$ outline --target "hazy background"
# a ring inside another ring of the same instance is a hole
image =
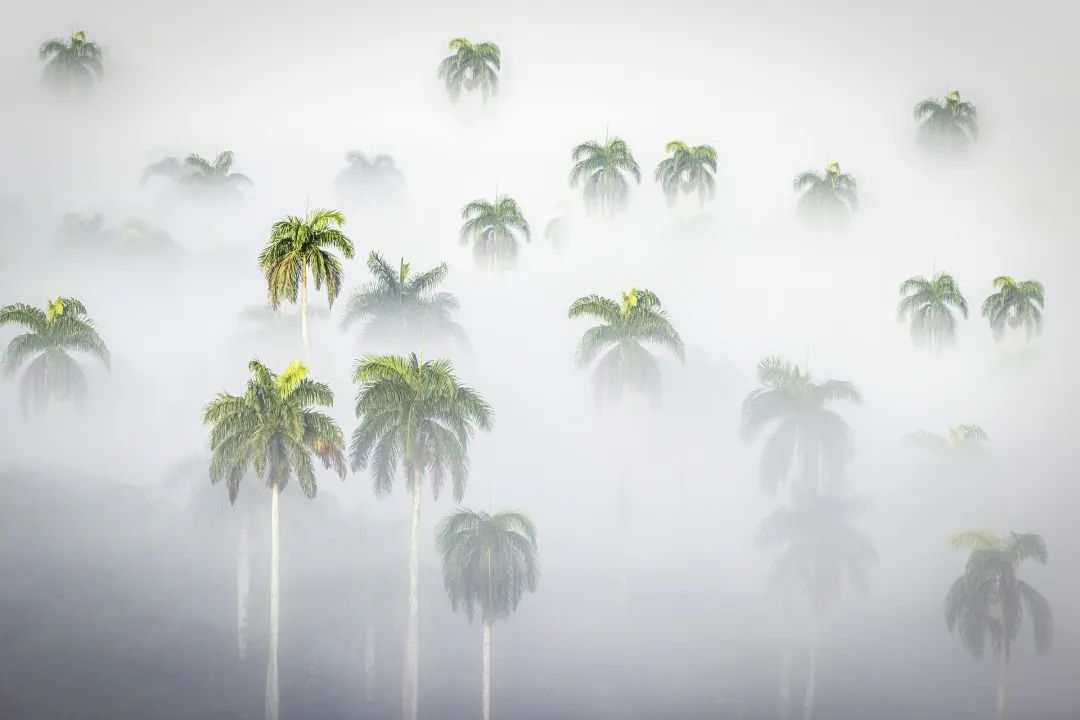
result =
[[[1076,489],[1078,249],[1076,6],[1065,2],[814,2],[796,3],[226,3],[51,2],[10,11],[0,29],[0,130],[6,166],[0,177],[0,305],[66,295],[82,299],[114,355],[111,375],[91,366],[87,406],[23,421],[13,380],[0,383],[0,713],[15,718],[261,717],[265,653],[265,490],[255,482],[242,489],[259,521],[250,658],[235,661],[235,518],[222,487],[208,487],[201,410],[217,391],[241,389],[252,355],[278,369],[299,356],[299,327],[279,338],[244,324],[239,313],[266,298],[255,260],[275,219],[313,207],[341,207],[358,257],[345,265],[347,288],[366,282],[369,250],[424,270],[445,259],[473,351],[452,353],[460,375],[495,406],[495,431],[475,441],[466,506],[483,506],[492,483],[496,505],[526,509],[540,529],[542,584],[495,633],[495,714],[508,718],[678,718],[774,718],[780,612],[768,591],[771,554],[756,549],[755,530],[775,504],[757,486],[758,448],[738,441],[739,408],[760,358],[777,353],[860,387],[866,404],[841,410],[856,434],[851,490],[871,506],[859,521],[879,553],[868,594],[849,593],[830,613],[820,658],[818,716],[824,720],[975,720],[993,712],[994,661],[973,662],[943,626],[942,598],[965,560],[945,544],[950,533],[973,526],[1043,533],[1051,564],[1023,571],[1054,605],[1057,626],[1052,654],[1036,658],[1027,626],[1012,663],[1009,701],[1014,717],[1065,720],[1080,709]],[[326,474],[311,504],[291,486],[282,499],[282,704],[286,718],[395,717],[398,712],[409,510],[404,492],[377,500],[365,472],[340,482]],[[590,292],[611,296],[636,285],[658,293],[688,347],[685,367],[666,358],[663,408],[596,409],[587,372],[573,368],[574,345],[587,323],[565,319],[570,301]],[[452,500],[425,501],[421,620],[422,714],[450,720],[478,715],[480,631],[448,609],[431,535]],[[614,224],[584,218],[579,192],[566,187],[572,146],[608,133],[628,141],[646,177]],[[974,311],[951,351],[930,357],[894,319],[899,281],[936,268],[954,274]],[[478,271],[457,238],[461,206],[496,189],[517,198],[535,232],[516,270],[500,276]],[[179,260],[65,256],[52,245],[65,212],[102,213],[109,227],[138,216],[166,229],[185,252]],[[677,232],[697,214],[694,202],[669,209],[650,175],[673,138],[716,146],[720,159],[712,226],[704,238]],[[234,150],[236,170],[255,180],[242,203],[210,205],[177,199],[165,182],[140,185],[141,169],[165,155],[213,154]],[[843,235],[811,233],[793,221],[792,176],[835,160],[859,180],[861,209]],[[1040,279],[1047,288],[1046,328],[1027,355],[1017,339],[996,346],[977,309],[997,274]],[[982,139],[962,160],[932,161],[915,148],[912,104],[955,88],[978,106]],[[80,28],[106,49],[106,79],[85,101],[58,100],[40,85],[39,42]],[[504,54],[499,98],[451,107],[434,72],[451,36],[498,42]],[[312,372],[336,390],[335,418],[353,431],[351,364],[360,353],[378,351],[337,330],[338,306],[329,321],[312,321]],[[332,182],[348,149],[392,153],[407,182],[399,203],[367,204],[337,193]],[[902,451],[899,438],[919,428],[942,434],[960,421],[982,425],[992,438],[990,462],[946,465]],[[630,603],[622,617],[612,612],[620,557],[616,500],[619,482],[629,483]],[[378,688],[367,706],[361,700],[363,622],[370,609],[376,619]],[[557,250],[542,238],[542,226],[567,207],[576,217],[574,234]],[[801,697],[802,669],[797,652],[794,697]]]

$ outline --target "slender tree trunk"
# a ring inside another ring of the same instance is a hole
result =
[[[484,620],[483,631],[482,690],[482,720],[490,720],[491,716],[491,621]]]
[[[249,534],[249,511],[245,503],[240,509],[241,519],[238,542],[237,559],[237,644],[238,656],[240,660],[245,660],[247,656],[248,640],[248,624],[250,589],[250,565]]]
[[[409,567],[409,594],[408,598],[409,612],[405,653],[403,713],[404,720],[417,720],[419,707],[419,614],[418,609],[420,534],[421,483],[419,477],[414,476],[412,484],[412,510],[411,543]]]
[[[802,720],[812,720],[814,711],[814,698],[816,682],[818,651],[818,630],[816,620],[811,629],[811,635],[807,676],[803,709]]]
[[[270,626],[265,705],[266,720],[278,720],[280,710],[279,706],[278,657],[279,625],[279,501],[280,489],[276,483],[272,489],[271,514],[271,549],[270,572]]]
[[[997,687],[997,716],[998,720],[1006,720],[1006,709],[1005,705],[1006,697],[1006,679],[1007,661],[1005,652],[1001,652],[999,659],[999,665]]]
[[[781,651],[779,675],[779,717],[783,720],[789,720],[791,709],[791,685],[792,663],[792,649],[790,644],[786,644]]]
[[[304,355],[304,359],[306,363],[310,363],[310,354],[307,315],[307,265],[304,261],[302,268],[300,295],[301,330]]]
[[[369,593],[369,600],[365,620],[364,657],[365,668],[364,685],[364,701],[366,705],[371,702],[375,685],[376,649],[375,651],[373,612]]]

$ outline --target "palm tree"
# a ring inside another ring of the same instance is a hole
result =
[[[507,618],[515,610],[526,591],[535,592],[539,576],[539,564],[535,529],[529,518],[521,512],[507,511],[491,514],[486,512],[460,509],[443,519],[436,531],[437,541],[442,557],[444,583],[454,611],[462,607],[471,623],[475,606],[479,606],[483,627],[482,656],[482,719],[491,720],[491,629],[494,621]]]
[[[851,499],[835,496],[821,496],[807,488],[795,494],[795,501],[791,507],[778,510],[765,520],[759,534],[759,544],[764,547],[781,546],[782,550],[775,563],[774,581],[784,592],[801,592],[809,602],[814,615],[802,719],[812,720],[816,685],[818,632],[821,616],[827,608],[841,597],[845,583],[860,589],[865,589],[867,567],[877,558],[873,547],[863,534],[851,524],[851,516],[862,507]]]
[[[494,202],[479,199],[469,203],[462,209],[462,217],[465,221],[459,231],[462,245],[472,242],[474,258],[478,265],[509,268],[517,262],[519,239],[531,241],[531,229],[515,200],[508,196],[496,194]]]
[[[13,338],[0,358],[0,373],[9,376],[28,363],[19,382],[20,399],[24,416],[31,407],[38,412],[45,411],[51,399],[82,401],[86,391],[86,378],[78,363],[71,355],[72,351],[85,353],[101,362],[108,370],[111,366],[110,352],[88,316],[85,306],[75,298],[59,297],[50,300],[44,310],[22,303],[13,304],[0,309],[0,327],[10,324],[24,327],[28,331]]]
[[[900,301],[898,307],[898,321],[911,320],[910,330],[912,339],[916,345],[926,345],[932,351],[938,351],[955,343],[956,333],[956,323],[952,309],[959,311],[965,319],[969,316],[967,303],[953,277],[945,272],[933,274],[929,279],[921,275],[908,278],[899,287]]]
[[[827,406],[834,401],[848,401],[861,405],[861,395],[851,382],[830,379],[820,383],[814,382],[809,372],[779,357],[773,356],[765,359],[758,365],[757,376],[762,387],[751,392],[743,402],[741,432],[745,441],[753,441],[764,428],[772,427],[771,434],[763,446],[760,468],[761,479],[766,492],[775,493],[779,485],[786,480],[793,460],[797,458],[802,482],[808,491],[817,489],[819,472],[823,468],[831,480],[838,481],[842,476],[844,464],[853,451],[849,427],[842,417]]]
[[[1048,559],[1046,543],[1042,537],[1033,533],[1011,533],[1003,538],[987,530],[972,530],[954,536],[951,541],[953,548],[970,550],[965,572],[951,586],[945,600],[945,621],[950,632],[956,630],[965,649],[976,658],[982,657],[988,638],[999,663],[997,694],[997,720],[1005,720],[1005,681],[1012,643],[1018,638],[1025,608],[1032,622],[1036,649],[1041,654],[1050,648],[1053,631],[1053,614],[1049,602],[1030,585],[1018,578],[1018,571],[1025,561],[1031,560],[1045,565]]]
[[[576,363],[579,368],[588,367],[602,350],[606,352],[593,371],[594,392],[598,404],[602,404],[605,394],[612,402],[621,399],[624,388],[646,393],[655,407],[658,402],[661,388],[660,370],[653,355],[644,345],[653,344],[669,350],[685,363],[685,346],[657,296],[649,290],[635,288],[622,294],[621,303],[596,295],[580,297],[569,308],[568,316],[572,319],[585,316],[597,319],[601,323],[586,331],[579,342],[576,353]]]
[[[380,341],[402,337],[422,343],[429,337],[439,338],[448,336],[467,346],[467,340],[464,331],[450,316],[460,306],[455,296],[447,292],[434,291],[447,278],[448,268],[445,262],[426,272],[410,276],[410,266],[402,257],[398,269],[394,268],[373,250],[368,257],[367,265],[375,280],[355,289],[347,304],[341,326],[345,330],[357,323],[364,323],[363,340]]]
[[[615,212],[626,206],[630,187],[625,174],[631,175],[639,185],[641,181],[641,171],[628,146],[624,141],[617,137],[603,143],[589,142],[580,144],[572,150],[573,166],[569,178],[571,187],[576,187],[580,181],[583,185],[584,200],[588,211],[597,210],[610,217],[614,217]]]
[[[58,37],[43,42],[39,49],[39,58],[47,62],[44,72],[44,81],[56,88],[66,90],[79,86],[87,86],[102,80],[104,72],[102,48],[96,43],[87,40],[85,32],[80,30],[73,33],[69,39]]]
[[[464,38],[455,38],[448,43],[452,54],[444,59],[438,67],[438,77],[444,81],[452,102],[457,102],[463,88],[470,91],[479,87],[485,102],[492,96],[498,93],[498,72],[501,68],[501,52],[498,46],[490,42],[484,42],[475,44]]]
[[[387,196],[393,196],[400,190],[404,182],[404,177],[395,164],[394,158],[388,154],[380,153],[370,158],[361,150],[352,150],[345,155],[347,167],[338,174],[336,180],[337,186],[354,188],[364,194]]]
[[[904,438],[906,443],[938,454],[962,452],[980,452],[986,449],[989,438],[984,429],[979,426],[971,424],[959,424],[949,429],[948,436],[944,437],[922,430],[911,433]]]
[[[196,154],[192,154],[183,159],[176,157],[167,157],[145,168],[142,177],[143,184],[155,176],[164,176],[185,187],[216,190],[230,190],[236,192],[240,186],[253,184],[249,177],[243,174],[230,172],[234,161],[234,152],[225,151],[218,154],[212,162],[207,160]]]
[[[230,502],[235,503],[243,479],[252,468],[258,478],[265,480],[271,491],[270,627],[265,706],[266,720],[277,720],[279,715],[278,651],[279,628],[279,495],[294,474],[306,498],[314,498],[318,489],[312,460],[317,459],[326,468],[332,468],[343,480],[346,472],[343,434],[335,421],[316,407],[332,407],[334,395],[327,385],[311,380],[304,364],[295,361],[278,376],[255,359],[248,364],[251,375],[244,395],[220,394],[205,407],[203,423],[211,426],[210,441],[211,458],[209,472],[211,483],[226,481]]]
[[[488,431],[492,423],[492,410],[480,395],[457,380],[451,363],[444,360],[421,362],[414,353],[407,357],[386,355],[362,357],[356,364],[352,378],[359,386],[356,403],[356,414],[360,422],[352,436],[350,454],[353,469],[370,468],[376,494],[385,495],[391,491],[399,464],[412,497],[411,541],[409,568],[409,618],[405,652],[404,720],[417,720],[419,708],[419,639],[418,616],[421,489],[424,477],[430,482],[433,497],[437,498],[446,479],[451,481],[454,499],[461,500],[468,478],[468,443],[476,430]]]
[[[675,140],[668,143],[665,150],[670,156],[659,163],[654,174],[654,180],[661,184],[669,203],[674,203],[680,191],[688,194],[697,191],[699,202],[702,206],[707,198],[712,198],[715,192],[715,174],[717,167],[717,152],[712,146],[704,145],[690,147],[681,141]]]
[[[919,122],[919,136],[921,141],[928,146],[957,148],[965,146],[975,141],[978,137],[978,121],[976,108],[972,103],[962,100],[959,91],[950,91],[943,100],[928,97],[915,105],[913,113],[915,120]]]
[[[62,217],[60,226],[56,235],[58,243],[71,248],[78,248],[88,244],[95,245],[103,241],[105,236],[104,227],[104,219],[101,214],[85,215],[77,213],[67,213]]]
[[[1026,337],[1029,342],[1033,335],[1041,331],[1043,323],[1042,314],[1045,298],[1045,291],[1042,283],[1036,280],[1017,281],[1005,275],[995,278],[992,285],[997,291],[986,298],[982,306],[982,315],[987,318],[992,329],[995,340],[1000,340],[1008,329],[1024,328]]]
[[[834,220],[845,220],[858,209],[856,181],[851,175],[841,172],[839,163],[834,162],[827,165],[824,172],[807,171],[797,175],[793,182],[794,191],[802,193],[799,198],[799,210],[805,216],[813,219]]]
[[[306,213],[305,217],[289,216],[275,223],[268,243],[258,257],[258,263],[265,275],[270,303],[276,310],[284,299],[294,303],[300,298],[301,333],[305,355],[310,356],[307,322],[307,292],[309,271],[317,291],[326,283],[328,303],[331,308],[340,291],[343,272],[341,264],[332,250],[339,250],[346,259],[353,258],[354,248],[350,239],[341,230],[346,218],[340,211],[320,209]]]

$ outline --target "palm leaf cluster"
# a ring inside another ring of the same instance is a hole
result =
[[[584,333],[577,347],[576,360],[578,367],[589,367],[600,353],[604,353],[593,372],[594,390],[598,404],[605,399],[618,402],[625,389],[647,394],[654,404],[658,401],[661,388],[660,367],[646,345],[654,345],[669,350],[681,360],[685,361],[685,346],[657,296],[649,290],[636,288],[622,294],[621,302],[596,295],[582,296],[569,307],[569,318],[590,317],[601,322]]]
[[[44,73],[44,82],[58,89],[70,89],[81,86],[88,86],[103,78],[104,72],[102,48],[95,42],[88,40],[85,31],[75,31],[69,38],[58,37],[43,42],[39,48],[39,58],[46,62]]]
[[[332,251],[337,250],[348,259],[353,258],[353,244],[341,229],[346,219],[340,211],[319,209],[307,213],[304,217],[288,216],[273,225],[269,241],[258,257],[258,263],[265,275],[270,303],[276,309],[283,301],[296,302],[300,290],[305,286],[309,271],[317,291],[326,285],[328,302],[331,306],[340,292],[343,273],[341,262]]]
[[[397,167],[392,156],[383,152],[370,157],[360,150],[352,150],[345,155],[347,167],[338,174],[336,181],[339,187],[354,189],[365,195],[393,196],[400,191],[404,183],[404,176]]]
[[[959,424],[950,428],[946,437],[922,430],[907,435],[904,439],[906,444],[938,454],[961,452],[979,452],[985,450],[989,441],[989,436],[983,428],[977,425],[969,424]]]
[[[240,186],[253,184],[250,178],[240,173],[230,172],[235,159],[233,151],[220,152],[212,162],[196,154],[191,154],[184,158],[167,157],[145,168],[142,177],[144,183],[155,177],[166,177],[181,185],[196,188],[238,189]]]
[[[455,38],[448,44],[452,53],[441,62],[438,69],[438,77],[443,80],[452,101],[456,102],[460,97],[462,90],[472,91],[479,88],[485,102],[492,96],[498,93],[498,72],[501,68],[501,52],[497,45],[490,42],[474,43],[464,38]]]
[[[1008,276],[999,276],[993,280],[993,286],[997,291],[986,298],[982,306],[982,315],[987,318],[993,332],[995,340],[1000,340],[1008,329],[1023,328],[1029,341],[1035,333],[1041,332],[1043,324],[1042,312],[1045,301],[1045,290],[1041,282],[1035,280],[1017,281]]]
[[[248,364],[251,375],[244,395],[219,394],[204,410],[203,423],[211,426],[210,444],[211,452],[210,479],[214,484],[225,480],[231,502],[236,500],[242,480],[250,468],[271,487],[281,491],[295,474],[304,495],[310,498],[316,496],[317,488],[313,458],[317,458],[325,468],[331,468],[343,479],[346,472],[343,434],[334,419],[316,408],[332,406],[334,396],[328,385],[309,379],[307,367],[295,361],[278,376],[256,359]]]
[[[901,298],[898,308],[898,321],[904,321],[910,318],[911,339],[918,345],[926,345],[929,349],[938,351],[955,343],[956,335],[956,320],[952,311],[957,311],[966,319],[968,315],[968,305],[953,277],[945,272],[935,274],[930,278],[922,276],[914,276],[904,281],[899,288]]]
[[[822,220],[844,220],[858,209],[857,185],[855,179],[849,174],[842,172],[838,162],[827,165],[824,172],[816,171],[807,171],[797,175],[793,182],[794,191],[801,193],[799,200],[799,209],[804,216]]]
[[[626,142],[616,137],[603,143],[591,142],[581,143],[572,150],[573,165],[569,180],[572,187],[582,184],[585,204],[590,211],[598,211],[610,217],[614,216],[616,211],[625,207],[629,196],[628,174],[640,185],[641,171]]]
[[[944,99],[930,98],[925,99],[916,104],[913,111],[913,116],[919,123],[919,138],[927,147],[952,148],[963,147],[977,140],[979,133],[977,111],[973,104],[962,99],[958,91],[949,91]]]
[[[468,203],[462,211],[463,224],[460,231],[460,238],[462,245],[472,242],[474,258],[477,264],[495,268],[512,268],[517,261],[520,240],[531,241],[531,229],[519,206],[512,197],[496,195],[494,202],[481,199]]]
[[[709,145],[688,146],[685,142],[676,140],[668,143],[665,150],[670,156],[659,163],[654,173],[654,180],[661,184],[669,203],[674,203],[680,191],[688,194],[696,192],[701,205],[708,198],[712,198],[715,192],[715,173],[717,169],[717,151]]]
[[[71,352],[83,353],[97,360],[109,370],[111,366],[111,354],[99,335],[83,304],[75,298],[59,297],[49,301],[44,310],[27,304],[17,303],[0,308],[0,326],[14,325],[23,327],[27,331],[11,339],[0,359],[0,372],[8,378],[26,365],[19,383],[20,400],[24,414],[30,410],[43,411],[51,399],[80,401],[85,397],[87,382],[84,372]]]

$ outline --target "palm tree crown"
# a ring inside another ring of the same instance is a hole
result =
[[[210,444],[211,452],[210,479],[215,484],[225,479],[231,501],[236,501],[241,481],[250,468],[273,489],[282,490],[294,474],[304,494],[310,498],[316,496],[317,486],[312,457],[344,478],[346,471],[343,433],[331,417],[314,408],[333,406],[333,394],[327,385],[311,380],[305,366],[299,362],[292,363],[278,376],[257,360],[248,363],[251,374],[244,395],[219,394],[204,410],[203,423],[211,426]]]
[[[13,338],[0,358],[0,373],[9,377],[25,364],[29,363],[19,383],[20,397],[24,413],[32,407],[37,411],[44,410],[50,398],[80,400],[85,396],[86,378],[78,363],[69,353],[73,351],[85,353],[98,360],[108,369],[112,366],[110,353],[87,314],[85,306],[75,298],[58,297],[49,301],[44,310],[20,302],[0,309],[0,327],[10,324],[24,327],[28,331]]]
[[[452,54],[441,62],[438,69],[438,76],[444,81],[451,99],[454,103],[459,99],[462,89],[471,91],[479,87],[485,102],[492,96],[498,93],[498,72],[501,68],[501,51],[495,43],[485,42],[475,44],[464,38],[455,38],[448,43]]]
[[[479,199],[469,203],[461,210],[464,221],[460,231],[461,244],[473,243],[473,254],[477,264],[485,264],[491,267],[511,267],[515,264],[518,254],[520,238],[531,241],[531,229],[521,210],[514,199],[505,195],[496,195],[494,202]]]
[[[913,114],[916,121],[920,121],[919,128],[920,138],[924,143],[958,147],[966,145],[978,138],[978,121],[976,108],[972,103],[962,100],[959,91],[950,91],[942,101],[936,98],[924,99],[915,105]]]
[[[390,154],[380,153],[370,158],[362,151],[352,150],[345,155],[347,167],[338,174],[336,182],[341,186],[350,186],[362,191],[377,194],[392,195],[400,190],[404,182],[404,176],[396,166],[394,159]]]
[[[857,186],[855,179],[850,175],[842,172],[839,163],[834,162],[826,166],[824,173],[817,171],[807,171],[800,174],[793,180],[793,186],[796,191],[802,193],[799,198],[799,210],[808,216],[826,219],[838,219],[845,218],[858,209]]]
[[[965,319],[968,315],[967,303],[953,277],[945,272],[935,274],[929,279],[923,276],[914,276],[904,281],[899,288],[901,299],[898,306],[898,321],[911,320],[910,330],[913,341],[918,345],[926,345],[932,350],[939,350],[954,343],[956,336],[956,323],[952,310],[957,309]]]
[[[745,440],[753,440],[766,427],[774,428],[763,446],[760,470],[762,483],[767,491],[774,492],[787,477],[793,460],[798,456],[802,483],[809,490],[816,489],[819,470],[823,467],[831,480],[841,479],[844,464],[853,451],[849,427],[840,415],[827,407],[830,402],[844,400],[860,404],[863,398],[851,382],[831,379],[820,383],[814,382],[810,374],[791,363],[775,356],[764,359],[757,368],[757,376],[762,387],[751,392],[742,404],[742,434]]]
[[[276,309],[284,299],[296,303],[299,289],[306,286],[309,271],[317,291],[326,285],[328,302],[331,306],[340,292],[343,270],[340,262],[332,250],[338,250],[347,260],[354,256],[353,243],[341,230],[346,218],[340,211],[320,209],[307,213],[305,217],[289,216],[275,223],[268,243],[258,257],[258,262],[266,277],[269,301]]]
[[[676,140],[668,143],[665,150],[670,156],[659,163],[654,173],[654,180],[661,184],[669,203],[673,203],[680,191],[688,194],[696,191],[701,204],[715,193],[715,174],[717,167],[717,154],[715,149],[709,145],[689,146],[681,141]]]
[[[1007,329],[1024,328],[1026,336],[1029,342],[1033,335],[1041,331],[1043,323],[1042,315],[1045,299],[1045,291],[1042,283],[1036,280],[1017,281],[1008,276],[999,276],[993,280],[993,286],[997,291],[986,298],[982,306],[982,315],[987,318],[992,329],[995,340],[1000,340]]]
[[[397,336],[422,342],[429,337],[450,336],[462,343],[467,343],[464,331],[450,316],[459,306],[457,299],[451,293],[434,291],[448,276],[448,266],[444,263],[428,271],[410,276],[410,265],[402,259],[398,268],[394,268],[375,252],[371,252],[366,263],[375,280],[356,289],[348,301],[341,327],[346,329],[357,323],[365,323],[362,336],[367,340],[388,340]]]
[[[605,396],[614,401],[620,400],[624,388],[628,387],[633,391],[647,393],[654,404],[658,401],[661,385],[659,365],[645,344],[657,345],[673,352],[681,361],[685,361],[685,349],[682,339],[674,328],[658,297],[648,289],[635,289],[622,293],[621,303],[596,295],[582,296],[570,306],[568,315],[571,319],[584,316],[598,319],[600,323],[585,332],[577,346],[576,363],[581,368],[589,366],[602,351],[607,351],[594,370],[593,379],[597,402],[602,402]]]
[[[526,591],[535,592],[539,576],[536,531],[531,521],[524,513],[511,511],[495,513],[460,509],[443,519],[436,531],[437,541],[442,557],[444,584],[454,609],[463,608],[470,621],[474,615],[474,607],[478,607],[485,625],[506,618],[515,610]]]
[[[965,452],[982,451],[986,449],[989,437],[985,430],[979,426],[971,424],[959,424],[950,428],[946,438],[933,433],[921,430],[908,434],[905,438],[905,442],[911,445],[934,452],[941,453],[961,451]]]
[[[587,142],[576,146],[572,152],[573,166],[570,175],[570,184],[573,188],[582,182],[585,204],[590,211],[597,210],[611,217],[619,209],[625,207],[629,192],[629,185],[625,174],[631,175],[639,185],[641,181],[641,171],[628,146],[624,141],[617,137],[603,143]]]
[[[44,81],[58,88],[65,89],[76,86],[86,86],[103,79],[104,69],[102,62],[103,50],[97,43],[87,40],[85,32],[80,30],[73,33],[69,39],[58,37],[43,42],[39,49],[39,59],[48,61],[44,71]]]
[[[196,154],[189,155],[185,158],[168,157],[145,168],[142,178],[143,183],[156,176],[162,176],[173,180],[180,185],[199,188],[227,188],[235,190],[243,185],[249,185],[253,183],[245,174],[230,172],[235,159],[233,151],[223,151],[216,156],[212,162]]]

